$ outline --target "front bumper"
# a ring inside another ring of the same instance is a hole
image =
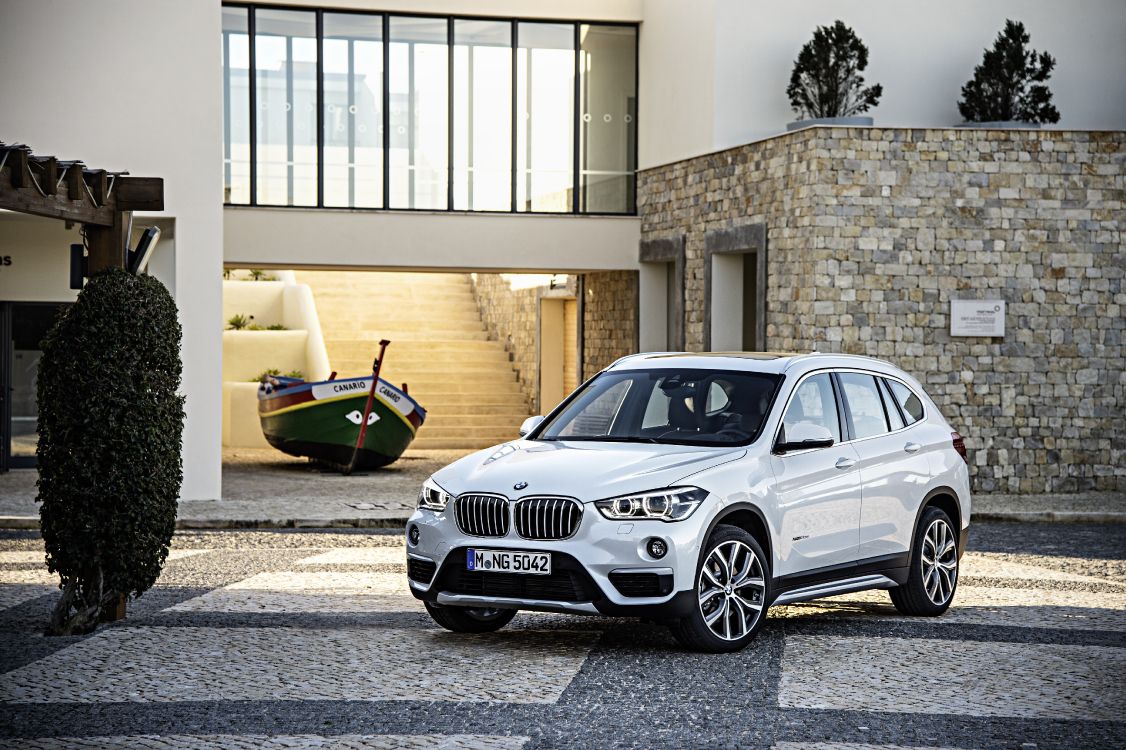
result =
[[[653,520],[613,521],[604,518],[591,503],[586,505],[578,530],[571,538],[555,541],[530,540],[519,537],[513,527],[505,537],[477,537],[464,534],[456,526],[451,505],[439,513],[426,510],[415,511],[406,528],[417,527],[420,535],[416,545],[407,540],[411,593],[418,598],[438,605],[498,607],[578,614],[646,617],[652,619],[678,619],[687,615],[695,603],[695,574],[700,552],[700,540],[711,516],[701,507],[690,518],[672,523]],[[551,552],[552,576],[467,571],[465,561],[467,548]],[[664,557],[657,560],[647,553],[646,544],[653,536],[665,541],[668,551]]]

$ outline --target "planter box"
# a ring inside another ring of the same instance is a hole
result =
[[[974,129],[1040,129],[1040,123],[1034,123],[1018,121],[992,121],[988,122],[963,122],[959,127]]]
[[[854,117],[816,118],[791,122],[787,124],[786,131],[794,131],[809,127],[821,125],[844,127],[870,127],[874,125],[874,121],[872,117],[862,116]]]

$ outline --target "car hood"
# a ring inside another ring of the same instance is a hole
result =
[[[672,486],[701,471],[737,459],[747,453],[743,447],[710,447],[624,443],[599,443],[583,441],[533,441],[519,440],[464,457],[435,473],[434,480],[445,490],[454,495],[470,492],[487,492],[500,494],[512,498],[536,494],[571,496],[585,502],[625,494]],[[527,487],[514,488],[525,482]]]

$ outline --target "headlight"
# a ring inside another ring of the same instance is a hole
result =
[[[674,521],[682,520],[690,516],[708,494],[706,490],[694,487],[677,487],[628,495],[597,501],[595,505],[604,517],[613,520],[624,520],[628,519]]]
[[[452,497],[434,482],[432,478],[426,480],[423,485],[418,496],[417,507],[423,509],[439,512],[443,511],[452,498]]]

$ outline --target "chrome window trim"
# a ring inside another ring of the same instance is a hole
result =
[[[905,432],[927,421],[930,415],[925,401],[911,386],[898,376],[856,367],[827,367],[808,372],[801,376],[790,391],[783,408],[779,413],[779,419],[770,444],[770,455],[780,458],[797,455],[801,455],[818,450],[828,450],[823,448],[812,448],[780,454],[773,450],[783,425],[784,417],[795,394],[805,380],[815,375],[841,373],[855,373],[890,379],[900,383],[918,398],[923,408],[923,414],[920,419],[900,429],[862,438],[853,438],[834,443],[830,448],[877,439]],[[842,435],[845,431],[845,426],[841,424]]]

